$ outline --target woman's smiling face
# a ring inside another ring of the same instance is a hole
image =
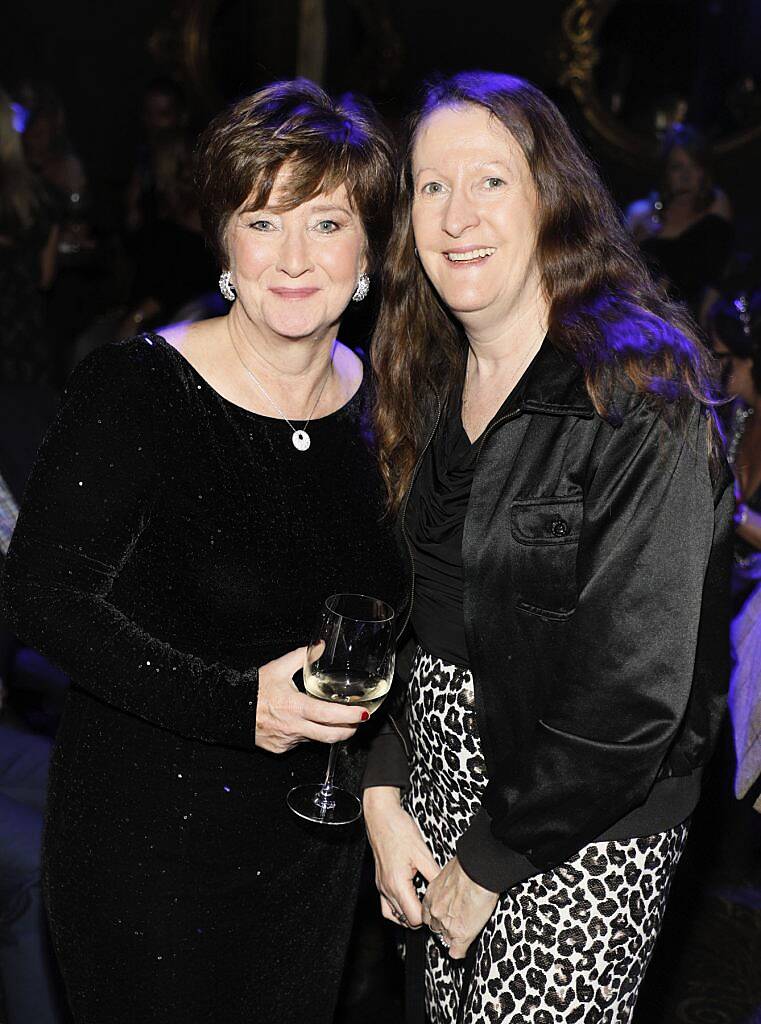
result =
[[[367,240],[360,216],[351,206],[345,184],[328,194],[322,193],[291,210],[283,210],[282,203],[287,199],[287,166],[277,174],[268,205],[263,209],[255,209],[246,203],[231,217],[227,231],[227,245],[232,282],[247,316],[256,326],[277,336],[294,340],[332,334],[356,287],[358,278],[367,266]]]
[[[537,261],[538,197],[526,159],[516,140],[488,110],[473,104],[435,109],[420,125],[411,157],[414,192],[412,222],[416,247],[425,272],[445,304],[467,327],[469,323],[487,326],[504,318],[525,301],[534,301],[541,288],[541,273]]]

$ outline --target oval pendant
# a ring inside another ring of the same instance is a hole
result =
[[[295,448],[300,451],[307,451],[311,444],[311,440],[308,434],[305,430],[295,430],[292,436],[292,442]]]

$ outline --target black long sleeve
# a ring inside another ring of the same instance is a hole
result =
[[[30,480],[7,559],[3,592],[7,621],[16,634],[62,668],[74,682],[108,704],[187,737],[251,748],[255,739],[257,668],[241,671],[223,664],[208,662],[158,639],[112,602],[112,586],[147,527],[165,476],[160,442],[166,434],[161,414],[170,404],[151,344],[143,339],[99,349],[80,365],[69,383],[60,412],[45,439]],[[156,603],[163,601],[160,584],[154,593]]]

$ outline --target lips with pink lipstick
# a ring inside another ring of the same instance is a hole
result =
[[[444,251],[443,255],[447,262],[456,267],[475,266],[485,263],[496,251],[496,247],[471,245],[454,248]]]
[[[298,300],[308,298],[317,293],[319,289],[314,287],[308,288],[273,287],[268,290],[280,298],[288,300]]]

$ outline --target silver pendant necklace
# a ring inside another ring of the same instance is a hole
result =
[[[333,360],[336,343],[335,339],[332,345],[328,368],[318,394],[308,418],[302,428],[296,428],[284,412],[267,391],[251,369],[246,365],[235,344],[230,333],[231,344],[242,367],[265,397],[278,412],[292,430],[291,442],[298,451],[305,452],[311,447],[311,439],[307,429],[313,417],[333,369]]]

